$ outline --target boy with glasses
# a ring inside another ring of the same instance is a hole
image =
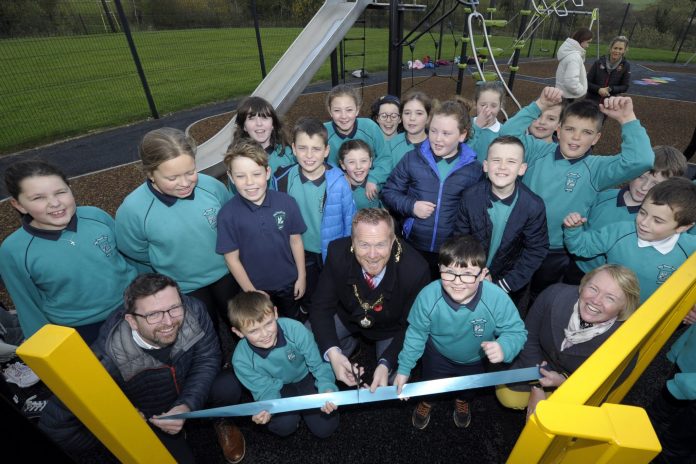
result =
[[[398,357],[398,368],[394,384],[400,394],[418,360],[422,358],[422,380],[432,380],[450,377],[479,374],[485,372],[484,359],[492,363],[510,362],[516,357],[526,341],[527,332],[516,308],[503,289],[487,280],[486,255],[482,245],[473,236],[451,237],[441,246],[438,261],[441,279],[433,282],[424,288],[417,296],[408,318],[409,324],[402,349]],[[471,420],[470,403],[476,395],[476,390],[464,390],[457,393],[453,415],[454,424],[460,428],[468,427]],[[419,403],[412,416],[412,424],[419,429],[424,429],[428,425],[433,404],[427,400]]]

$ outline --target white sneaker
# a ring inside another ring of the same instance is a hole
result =
[[[15,362],[3,370],[3,374],[8,382],[16,384],[21,388],[26,388],[38,383],[40,379],[36,375],[28,366],[20,362]]]

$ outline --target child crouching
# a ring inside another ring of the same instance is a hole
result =
[[[337,391],[334,374],[329,364],[322,360],[312,334],[300,323],[292,319],[278,318],[277,311],[267,294],[259,292],[240,292],[229,304],[229,316],[233,332],[243,339],[237,344],[232,359],[234,370],[239,380],[252,394],[255,401],[271,400],[280,398]],[[297,430],[301,416],[312,433],[321,438],[329,437],[339,426],[339,416],[333,403],[327,402],[319,411],[310,410],[282,413],[273,416],[266,410],[253,416],[252,420],[259,425],[268,424],[269,431],[280,436],[287,436]]]

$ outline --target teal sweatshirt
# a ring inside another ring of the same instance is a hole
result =
[[[464,364],[474,363],[486,357],[480,345],[484,341],[497,341],[502,347],[505,362],[509,363],[516,357],[526,341],[527,332],[516,307],[504,291],[496,285],[486,280],[482,281],[472,301],[467,305],[459,305],[449,298],[442,287],[441,281],[437,280],[424,287],[416,298],[408,317],[409,324],[402,349],[398,357],[398,373],[408,376],[423,353],[426,342],[430,339],[438,352],[453,362]]]
[[[641,206],[630,207],[626,205],[623,196],[627,189],[609,189],[599,193],[591,206],[587,217],[587,221],[584,226],[584,230],[597,230],[608,225],[623,221],[633,222]],[[576,263],[581,270],[586,273],[606,263],[606,256],[601,255],[594,258],[576,260]]]
[[[391,155],[391,159],[392,163],[391,168],[392,170],[401,160],[407,153],[415,149],[415,144],[411,143],[406,136],[406,132],[396,134],[388,143],[389,145],[388,147]]]
[[[558,143],[548,143],[526,134],[528,126],[542,113],[534,102],[521,110],[501,127],[500,135],[513,135],[519,137],[525,147],[525,155],[528,168],[522,180],[535,193],[543,199],[546,205],[548,231],[551,250],[563,249],[563,238],[562,221],[568,213],[575,212],[586,215],[598,192],[635,178],[651,168],[654,162],[654,155],[647,133],[637,119],[622,125],[622,137],[621,152],[615,155],[587,155],[574,160],[566,160],[560,153]]]
[[[304,378],[311,372],[315,379],[315,385],[319,393],[324,393],[328,391],[338,391],[332,369],[329,363],[324,362],[311,332],[300,322],[285,318],[279,318],[277,322],[278,326],[278,339],[275,347],[265,350],[251,346],[245,337],[238,343],[232,357],[232,365],[239,380],[252,394],[255,401],[261,401],[281,398],[280,391],[284,385],[298,382]]]
[[[368,176],[368,181],[376,184],[380,186],[384,183],[391,172],[392,168],[392,160],[388,145],[380,128],[377,123],[367,118],[357,118],[353,132],[347,135],[340,134],[332,121],[324,123],[329,135],[329,139],[330,153],[328,157],[328,162],[334,166],[340,168],[338,154],[340,146],[345,142],[349,140],[359,139],[365,142],[371,147],[374,156],[371,170]]]
[[[356,186],[351,185],[352,194],[354,202],[356,207],[356,211],[361,209],[368,208],[382,208],[383,206],[382,202],[380,201],[379,197],[373,200],[367,199],[365,188],[365,184]]]
[[[671,275],[696,249],[696,237],[685,233],[680,234],[678,242],[670,252],[664,255],[651,246],[642,248],[638,246],[635,222],[620,222],[596,230],[584,231],[580,228],[564,229],[566,247],[570,253],[583,257],[592,257],[602,254],[606,255],[607,263],[614,264],[620,264],[629,268],[635,272],[640,283],[641,303],[645,301],[658,287],[668,279]]]
[[[667,355],[668,359],[679,366],[681,373],[677,373],[673,378],[667,381],[667,387],[672,395],[676,398],[683,400],[696,400],[696,324],[692,324],[677,340],[672,346]]]
[[[217,237],[217,215],[222,206],[231,198],[231,194],[222,183],[207,175],[199,174],[197,184],[191,197],[184,199],[177,199],[171,206],[157,198],[147,183],[142,184],[126,197],[116,214],[116,234],[119,250],[132,259],[174,279],[179,285],[183,293],[189,293],[219,280],[228,272],[224,257],[215,252]]]
[[[31,227],[26,222],[0,245],[0,274],[16,307],[19,320],[24,336],[28,338],[47,323],[76,327],[103,321],[123,303],[123,291],[136,276],[136,272],[117,250],[113,220],[106,212],[94,207],[78,207],[70,223],[63,231],[47,231]]]
[[[279,168],[291,165],[297,162],[292,150],[291,146],[287,145],[284,149],[282,145],[278,144],[269,154],[269,165],[271,174],[274,174]],[[270,184],[270,178],[269,180],[269,186]]]
[[[501,124],[497,123],[493,126],[499,129],[498,131],[495,131],[490,128],[481,128],[476,125],[474,119],[476,118],[472,118],[471,128],[471,134],[466,144],[477,154],[477,160],[482,163],[487,159],[487,152],[492,141],[500,135],[499,131],[504,126]]]

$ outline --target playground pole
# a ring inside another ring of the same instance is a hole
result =
[[[693,11],[688,24],[682,36],[682,38],[678,49],[674,58],[673,63],[676,63],[682,47],[685,40],[688,34],[689,30],[696,15],[696,6]]]
[[[464,77],[464,69],[466,69],[468,63],[467,52],[467,46],[468,38],[470,41],[469,31],[467,26],[470,13],[466,13],[464,21],[464,30],[462,38],[462,43],[460,53],[460,59],[458,67],[458,76],[456,86],[456,95],[460,95],[462,90],[462,85]],[[476,53],[472,46],[472,53]]]
[[[558,29],[556,34],[554,47],[552,55],[552,57],[555,57],[557,52],[558,44],[560,40],[563,27],[563,23],[559,17],[558,21]]]
[[[401,43],[403,36],[403,14],[399,7],[399,0],[390,0],[389,15],[389,51],[388,74],[388,94],[401,97],[401,69],[403,48]]]
[[[520,26],[518,33],[517,39],[519,40],[523,33],[526,27],[526,24],[528,19],[528,15],[521,15]],[[517,67],[519,62],[520,48],[515,48],[512,60],[511,67]],[[508,81],[508,88],[512,91],[515,76],[516,72],[511,69]],[[525,3],[523,9],[529,12],[531,0],[525,0]]]
[[[443,40],[444,34],[444,21],[440,21],[439,36],[439,40],[437,50],[436,61],[439,61],[441,59],[442,47]],[[443,16],[444,16],[446,9],[446,1],[444,1],[443,4],[442,8]]]
[[[261,38],[256,5],[256,0],[251,0],[252,15],[253,17],[257,45],[261,70],[262,78],[265,78],[267,74],[266,72],[264,56],[263,54]]]

